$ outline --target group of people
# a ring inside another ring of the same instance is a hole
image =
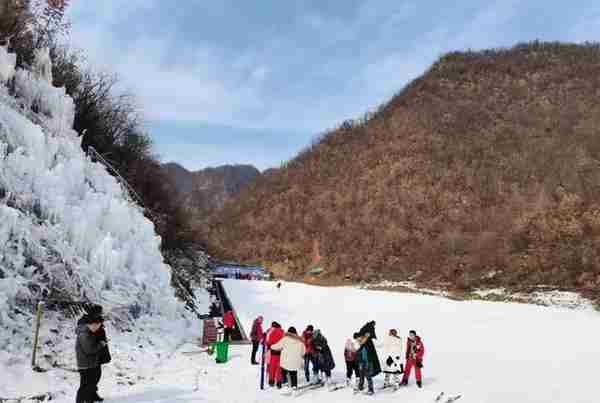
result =
[[[285,332],[279,323],[274,320],[268,330],[263,331],[263,317],[259,316],[254,320],[250,336],[252,341],[251,365],[259,365],[256,355],[262,342],[266,350],[265,362],[267,366],[268,385],[280,389],[287,383],[286,393],[294,393],[298,386],[298,373],[303,371],[307,383],[331,385],[331,372],[335,367],[335,362],[327,340],[320,330],[309,324],[300,336],[295,327],[291,326]],[[410,330],[406,344],[406,351],[402,351],[404,344],[396,329],[390,329],[382,344],[376,344],[375,321],[370,321],[345,342],[344,355],[346,367],[346,386],[351,386],[353,375],[355,379],[354,390],[363,391],[366,383],[366,394],[374,394],[373,378],[383,372],[384,376],[384,388],[391,387],[395,389],[408,384],[411,373],[414,367],[417,386],[422,388],[422,372],[425,349],[421,339],[414,330]],[[377,346],[383,353],[383,370],[377,352]]]
[[[105,400],[98,395],[98,384],[101,378],[102,373],[101,366],[110,362],[111,358],[102,315],[102,307],[97,305],[90,308],[77,322],[75,349],[77,365],[80,376],[80,385],[76,397],[76,403],[86,403],[101,402]]]

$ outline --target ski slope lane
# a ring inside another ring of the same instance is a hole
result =
[[[108,365],[99,389],[106,403],[189,403],[193,402],[264,403],[292,401],[322,403],[341,403],[366,401],[383,402],[432,403],[439,393],[445,392],[445,396],[463,395],[456,403],[597,403],[597,367],[600,360],[600,315],[592,311],[577,311],[520,304],[481,302],[458,302],[438,297],[346,288],[326,288],[286,282],[279,291],[272,282],[225,280],[224,285],[240,320],[248,330],[255,316],[263,315],[267,323],[277,319],[284,327],[296,326],[300,332],[309,323],[321,329],[329,341],[337,364],[333,373],[334,381],[344,381],[343,346],[347,336],[358,330],[367,320],[376,320],[378,336],[382,337],[389,328],[398,328],[403,338],[412,327],[421,334],[426,348],[423,389],[417,389],[412,378],[409,387],[393,392],[377,391],[374,397],[355,395],[347,388],[330,393],[324,389],[310,390],[295,398],[283,396],[275,389],[259,390],[259,367],[250,365],[250,345],[232,345],[227,364],[215,364],[214,355],[186,353],[200,350],[195,344],[180,344],[183,335],[150,329],[145,336],[156,339],[153,347],[147,347],[134,353],[125,349],[135,347],[135,343],[127,343],[118,336],[113,342],[116,361]],[[79,378],[77,374],[52,372],[34,375],[40,382],[52,375],[55,389],[66,391],[52,399],[58,403],[72,402]],[[138,357],[134,362],[120,362],[120,355]],[[30,395],[31,390],[15,390],[14,395]],[[376,388],[384,382],[381,375],[375,378]]]
[[[600,314],[593,311],[579,311],[522,304],[478,301],[455,301],[438,297],[380,291],[369,291],[346,287],[331,288],[284,282],[280,291],[274,282],[224,280],[224,285],[242,323],[249,329],[254,318],[263,314],[266,325],[275,319],[285,327],[294,326],[301,332],[309,323],[321,330],[328,340],[336,361],[333,377],[341,381],[344,376],[343,346],[346,338],[370,320],[375,320],[377,333],[380,338],[391,328],[397,328],[404,339],[410,329],[416,329],[423,338],[426,349],[424,364],[424,387],[421,391],[414,386],[414,378],[409,386],[395,393],[381,393],[372,399],[379,401],[431,402],[442,390],[447,395],[462,394],[461,403],[552,402],[598,403],[596,388],[597,364],[600,360]],[[359,398],[346,389],[331,393],[322,390],[310,392],[296,399],[306,398],[314,402],[345,402]],[[264,401],[276,391],[256,393],[256,400],[249,398],[245,401]],[[249,346],[239,361],[246,365],[249,360]],[[240,376],[232,370],[232,387]],[[376,387],[383,382],[381,375],[375,378]]]

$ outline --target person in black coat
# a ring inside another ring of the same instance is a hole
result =
[[[105,400],[98,395],[98,383],[100,382],[102,374],[101,366],[110,362],[111,361],[111,357],[107,342],[108,342],[105,329],[103,322],[104,320],[102,316],[103,310],[102,306],[98,305],[94,305],[87,309],[87,313],[81,317],[77,323],[78,326],[86,322],[91,317],[99,318],[102,324],[98,330],[94,334],[98,342],[103,342],[104,346],[98,353],[98,361],[99,365],[96,374],[95,385],[94,402],[101,402]]]
[[[361,336],[367,336],[367,341],[363,344],[363,348],[366,349],[369,362],[370,362],[371,373],[371,377],[375,377],[377,375],[382,371],[378,356],[372,339],[376,339],[375,327],[376,321],[370,321],[363,326],[358,333]]]
[[[313,340],[313,344],[315,349],[317,365],[318,370],[324,373],[325,377],[324,383],[328,386],[331,382],[331,371],[335,368],[335,364],[334,359],[326,338],[324,337],[318,328],[314,333]]]

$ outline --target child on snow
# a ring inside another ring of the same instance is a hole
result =
[[[305,352],[304,339],[297,335],[297,331],[294,327],[290,327],[284,337],[278,342],[271,346],[271,351],[280,351],[280,364],[283,378],[288,380],[288,391],[291,385],[291,393],[295,393],[297,389],[298,379],[298,372],[304,367],[303,357]]]
[[[359,334],[355,332],[352,339],[348,338],[346,342],[344,350],[344,354],[346,365],[346,385],[349,386],[351,382],[352,375],[355,374],[355,378],[358,386],[359,370],[357,356],[357,351],[359,347],[358,340]]]
[[[413,366],[415,369],[415,374],[418,388],[422,388],[422,376],[423,360],[425,349],[421,339],[417,334],[415,330],[411,330],[409,333],[409,337],[407,342],[405,371],[402,382],[402,385],[407,385]]]
[[[403,346],[401,337],[398,336],[396,329],[390,329],[389,333],[384,340],[383,345],[383,365],[384,363],[383,371],[385,375],[384,382],[384,388],[389,387],[393,387],[395,390],[400,384],[400,376],[403,372],[403,367],[402,363],[403,359]],[[390,383],[390,377],[392,380]]]

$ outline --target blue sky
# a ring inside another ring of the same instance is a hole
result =
[[[600,40],[600,1],[511,0],[493,1],[458,0],[454,2],[441,1],[365,0],[298,1],[290,0],[175,0],[110,0],[94,1],[74,0],[70,12],[73,45],[83,49],[92,65],[117,73],[122,80],[123,87],[137,95],[158,154],[164,162],[175,161],[192,170],[224,164],[251,163],[261,169],[278,166],[292,157],[322,132],[349,118],[358,117],[387,100],[411,80],[423,73],[440,55],[448,51],[507,46],[536,39],[579,42]]]

